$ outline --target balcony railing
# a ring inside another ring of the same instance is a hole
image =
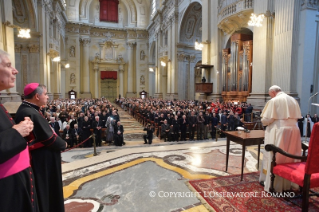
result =
[[[218,9],[219,13],[219,22],[228,17],[234,14],[241,12],[241,11],[253,9],[253,6],[254,0],[222,0]]]

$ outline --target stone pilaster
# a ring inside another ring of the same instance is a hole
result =
[[[84,98],[91,98],[92,96],[90,90],[90,84],[89,65],[89,46],[91,41],[90,38],[81,38],[80,41],[82,50],[81,51],[82,68],[81,73],[81,82],[82,88],[81,97]]]
[[[134,73],[134,46],[137,44],[134,42],[128,42],[127,44],[128,62],[128,79],[127,92],[126,97],[136,97],[136,94],[132,93],[134,92]]]

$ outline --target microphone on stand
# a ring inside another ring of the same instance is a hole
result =
[[[309,100],[308,101],[308,114],[310,114],[310,101],[313,97],[317,96],[319,92],[316,92],[314,95],[310,96]]]

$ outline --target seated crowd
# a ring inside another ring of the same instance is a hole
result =
[[[189,140],[195,140],[195,130],[197,134],[196,140],[208,139],[208,133],[210,133],[211,138],[215,138],[216,133],[227,130],[234,131],[238,126],[242,126],[244,120],[250,122],[251,120],[253,108],[251,104],[236,102],[226,102],[220,103],[218,99],[216,102],[201,101],[188,101],[153,99],[122,98],[117,100],[117,103],[125,110],[129,110],[130,114],[145,125],[150,124],[155,128],[155,134],[166,141],[185,141],[188,134]]]
[[[110,145],[113,141],[115,145],[120,146],[124,145],[123,136],[124,129],[120,122],[120,118],[118,114],[118,110],[106,99],[102,98],[103,99],[79,99],[77,100],[61,99],[49,101],[45,107],[42,107],[42,112],[45,116],[52,127],[52,129],[68,143],[69,147],[79,144],[90,137],[94,133],[97,147],[102,145],[102,139],[106,140]],[[93,141],[94,140],[90,139],[85,142],[80,146],[87,147],[92,147]]]

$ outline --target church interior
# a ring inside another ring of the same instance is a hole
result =
[[[77,99],[97,99],[104,98],[111,101],[120,97],[127,99],[139,98],[143,95],[156,99],[217,102],[247,102],[260,112],[270,98],[268,88],[277,84],[283,91],[297,100],[303,117],[319,113],[319,108],[311,103],[319,103],[319,0],[1,0],[0,5],[0,49],[9,53],[11,62],[19,72],[15,87],[0,92],[0,103],[21,102],[25,85],[34,81],[46,85],[50,101],[70,98],[70,92],[74,92]],[[259,173],[259,162],[263,159],[264,146],[252,145],[245,148],[234,142],[227,146],[226,138],[179,142],[166,142],[154,135],[153,145],[143,145],[144,125],[121,106],[117,105],[120,118],[125,130],[124,137],[126,145],[121,147],[103,145],[97,148],[98,156],[94,153],[92,148],[76,148],[62,154],[62,177],[66,211],[104,211],[134,211],[138,212],[151,211],[199,212],[214,211],[301,211],[302,199],[279,198],[267,195],[258,181]],[[309,211],[319,211],[319,199],[311,196]],[[249,195],[238,197],[223,196],[224,192]]]

